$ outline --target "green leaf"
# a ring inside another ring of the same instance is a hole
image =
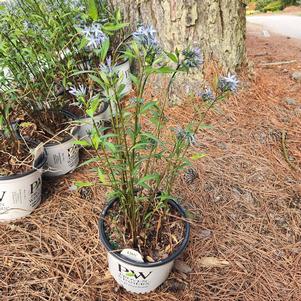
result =
[[[101,49],[100,56],[101,56],[101,60],[103,63],[106,57],[110,46],[110,41],[111,40],[107,39],[103,42]]]
[[[149,146],[149,143],[139,143],[135,144],[132,148],[131,146],[130,151],[134,150],[138,149],[136,150],[143,149],[144,149]]]
[[[137,77],[134,75],[130,73],[130,77],[133,83],[137,86],[139,85],[139,81],[138,77]]]
[[[100,182],[104,184],[105,184],[107,183],[105,174],[103,172],[99,167],[97,170],[98,177]]]
[[[84,187],[90,187],[94,185],[95,184],[91,182],[77,181],[76,180],[75,185],[78,189]]]
[[[164,66],[162,67],[161,67],[155,70],[156,73],[161,74],[171,73],[175,72],[175,69],[168,66]]]
[[[197,160],[202,158],[208,155],[204,153],[196,153],[192,155],[191,158],[193,160]]]
[[[105,31],[116,31],[124,28],[130,24],[128,23],[119,23],[115,24],[111,23],[106,23],[108,24],[104,24],[102,28],[104,32]]]
[[[176,54],[172,53],[168,53],[167,51],[166,55],[175,63],[179,62],[178,61]]]
[[[86,147],[92,146],[89,144],[91,143],[89,143],[85,140],[78,140],[74,141],[75,146],[76,145],[80,145]]]
[[[96,2],[95,0],[88,0],[88,15],[94,20],[92,21],[97,21],[98,19],[98,14]]]
[[[98,150],[99,146],[100,139],[99,138],[97,132],[96,132],[92,134],[91,139],[91,143],[94,149]]]
[[[89,117],[93,118],[93,117],[99,106],[100,100],[97,96],[96,98],[92,98],[94,99],[90,102],[90,107],[86,112]]]
[[[101,86],[105,85],[104,84],[102,80],[96,76],[95,76],[91,74],[89,76],[93,81],[97,83]]]
[[[78,45],[79,49],[80,50],[81,50],[87,46],[88,42],[86,38],[84,38],[86,37],[82,38],[79,47]]]
[[[153,101],[149,101],[151,102],[148,102],[142,106],[140,110],[140,114],[142,114],[149,110],[150,108],[154,107],[158,108],[157,106],[157,102]]]
[[[154,180],[158,181],[160,177],[161,176],[157,173],[152,174],[148,175],[147,175],[140,179],[137,183],[137,185],[139,185],[145,188],[149,189],[150,187],[146,183],[152,180]]]
[[[116,146],[112,143],[110,142],[106,142],[108,141],[104,142],[105,147],[106,147],[111,150],[112,153],[115,153],[117,150]]]

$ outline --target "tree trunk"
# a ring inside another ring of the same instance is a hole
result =
[[[245,32],[246,28],[245,9],[245,5],[243,1],[235,0],[112,0],[113,4],[121,9],[126,20],[131,22],[132,26],[135,27],[139,21],[144,24],[152,25],[157,30],[159,39],[161,43],[166,49],[173,50],[177,47],[181,50],[189,45],[200,47],[206,59],[214,58],[218,60],[223,66],[230,70],[234,70],[245,61]]]

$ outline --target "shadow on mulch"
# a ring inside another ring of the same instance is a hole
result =
[[[190,185],[186,185],[181,174],[174,192],[181,198],[184,206],[189,210],[192,222],[192,232],[190,244],[182,258],[193,270],[188,274],[173,272],[163,286],[153,293],[139,296],[129,294],[117,286],[107,271],[106,252],[99,243],[97,224],[98,217],[105,202],[105,190],[101,187],[89,189],[86,193],[69,190],[75,180],[87,181],[93,176],[86,167],[54,182],[49,180],[46,185],[51,193],[39,208],[30,216],[20,221],[0,225],[0,300],[6,300],[162,300],[257,300],[299,300],[301,296],[301,194],[300,179],[301,157],[301,111],[300,84],[291,80],[289,75],[296,65],[283,66],[288,72],[279,71],[278,67],[262,68],[256,65],[252,80],[243,79],[244,86],[240,93],[218,107],[207,119],[213,128],[199,134],[198,139],[202,149],[209,155],[195,165],[200,177]],[[188,100],[181,105],[170,109],[171,123],[184,124],[193,116],[193,100]],[[213,257],[229,262],[221,267],[204,266],[202,258]],[[254,51],[254,41],[258,46],[258,51],[262,51],[268,42],[258,37],[249,37],[250,51]],[[280,57],[254,57],[255,65],[263,59],[276,60]],[[286,101],[287,96],[296,101],[290,104]]]

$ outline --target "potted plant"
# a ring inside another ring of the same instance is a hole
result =
[[[70,116],[65,114],[63,110],[67,101],[65,96],[60,91],[62,82],[68,75],[68,68],[61,65],[60,49],[55,30],[44,20],[31,13],[32,5],[37,1],[28,1],[24,3],[15,3],[13,9],[9,7],[2,11],[0,23],[1,32],[0,37],[0,66],[8,70],[10,79],[6,84],[15,91],[19,120],[16,127],[18,134],[28,140],[33,139],[44,143],[47,155],[47,169],[45,174],[49,176],[57,176],[65,174],[75,169],[78,164],[79,158],[78,148],[74,143],[77,139],[77,129],[70,124]],[[60,29],[60,21],[53,22]]]
[[[14,91],[8,88],[6,78],[7,74],[2,69],[0,72],[0,159],[1,163],[0,174],[0,222],[14,220],[28,215],[39,205],[41,200],[42,177],[42,169],[46,161],[46,157],[42,145],[37,145],[37,141],[26,141],[18,138],[10,121],[10,117],[15,107],[14,101],[16,96]]]
[[[116,117],[111,119],[112,131],[103,135],[96,125],[90,143],[84,142],[94,148],[96,154],[92,161],[97,163],[97,179],[95,183],[104,185],[110,189],[109,201],[99,219],[99,231],[100,239],[108,253],[109,270],[116,281],[128,291],[138,293],[147,293],[158,287],[168,276],[175,260],[185,249],[188,243],[190,227],[184,210],[173,194],[173,187],[177,174],[188,167],[193,160],[201,159],[205,155],[197,151],[197,142],[195,137],[202,125],[207,112],[219,101],[223,100],[229,92],[236,90],[238,83],[235,76],[221,77],[214,86],[214,92],[207,87],[200,95],[203,101],[198,101],[201,108],[197,111],[201,113],[185,127],[180,126],[168,131],[166,112],[170,87],[178,72],[188,72],[190,68],[199,67],[203,62],[200,50],[196,48],[188,48],[181,52],[177,50],[173,53],[163,51],[156,40],[155,31],[150,27],[141,26],[133,35],[133,40],[126,42],[127,48],[125,52],[128,56],[137,59],[138,73],[131,75],[135,88],[136,95],[126,102],[123,98],[123,87],[119,83],[119,79],[110,60],[101,67],[100,71],[91,71],[90,78],[110,95],[110,102],[116,109]],[[146,98],[145,89],[149,79],[158,74],[170,76],[165,96],[159,100]],[[78,182],[77,187],[88,186],[94,184],[89,182]]]
[[[103,90],[95,87],[89,78],[87,71],[93,70],[97,72],[104,63],[108,56],[109,57],[120,80],[120,85],[124,85],[123,92],[124,96],[128,95],[132,89],[132,83],[130,77],[130,60],[122,54],[122,44],[123,30],[129,24],[122,22],[121,15],[119,10],[113,10],[106,1],[99,2],[95,1],[89,1],[88,13],[83,22],[73,25],[77,30],[77,45],[75,53],[83,53],[86,60],[81,62],[80,66],[76,65],[75,71],[68,81],[69,89],[68,91],[71,96],[71,111],[75,112],[79,117],[77,121],[80,125],[80,130],[79,135],[82,140],[88,140],[93,127],[93,123],[91,117],[83,110],[87,105],[82,102],[93,102],[88,105],[94,106],[99,103],[98,109],[93,113],[97,124],[102,124],[106,121],[110,120],[111,114],[109,107],[110,96]]]

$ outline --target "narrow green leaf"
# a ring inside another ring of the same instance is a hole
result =
[[[101,49],[101,54],[100,52],[101,60],[103,63],[107,55],[110,45],[110,41],[111,40],[107,39],[103,42]]]
[[[106,23],[108,24],[104,24],[102,28],[104,32],[105,31],[109,31],[107,32],[116,31],[122,29],[128,26],[130,24],[128,23],[120,23],[116,24],[110,23]]]
[[[99,167],[97,170],[98,177],[100,182],[104,184],[105,184],[107,183],[105,174],[103,172]]]
[[[172,53],[173,52],[169,53],[167,51],[166,55],[175,63],[179,62],[178,61],[176,54]]]
[[[76,145],[80,145],[86,147],[92,146],[90,144],[90,143],[85,140],[76,140],[78,141],[74,141],[75,146]]]
[[[142,186],[146,188],[150,188],[149,187],[146,183],[152,180],[154,180],[158,181],[160,176],[158,173],[154,173],[154,174],[147,175],[140,179],[137,184],[138,185]]]
[[[159,108],[157,106],[157,102],[153,101],[149,101],[151,102],[148,102],[142,106],[140,110],[140,114],[142,114],[146,112],[153,107]]]
[[[88,0],[88,15],[94,20],[92,21],[97,21],[98,19],[98,14],[96,2],[95,0]]]

